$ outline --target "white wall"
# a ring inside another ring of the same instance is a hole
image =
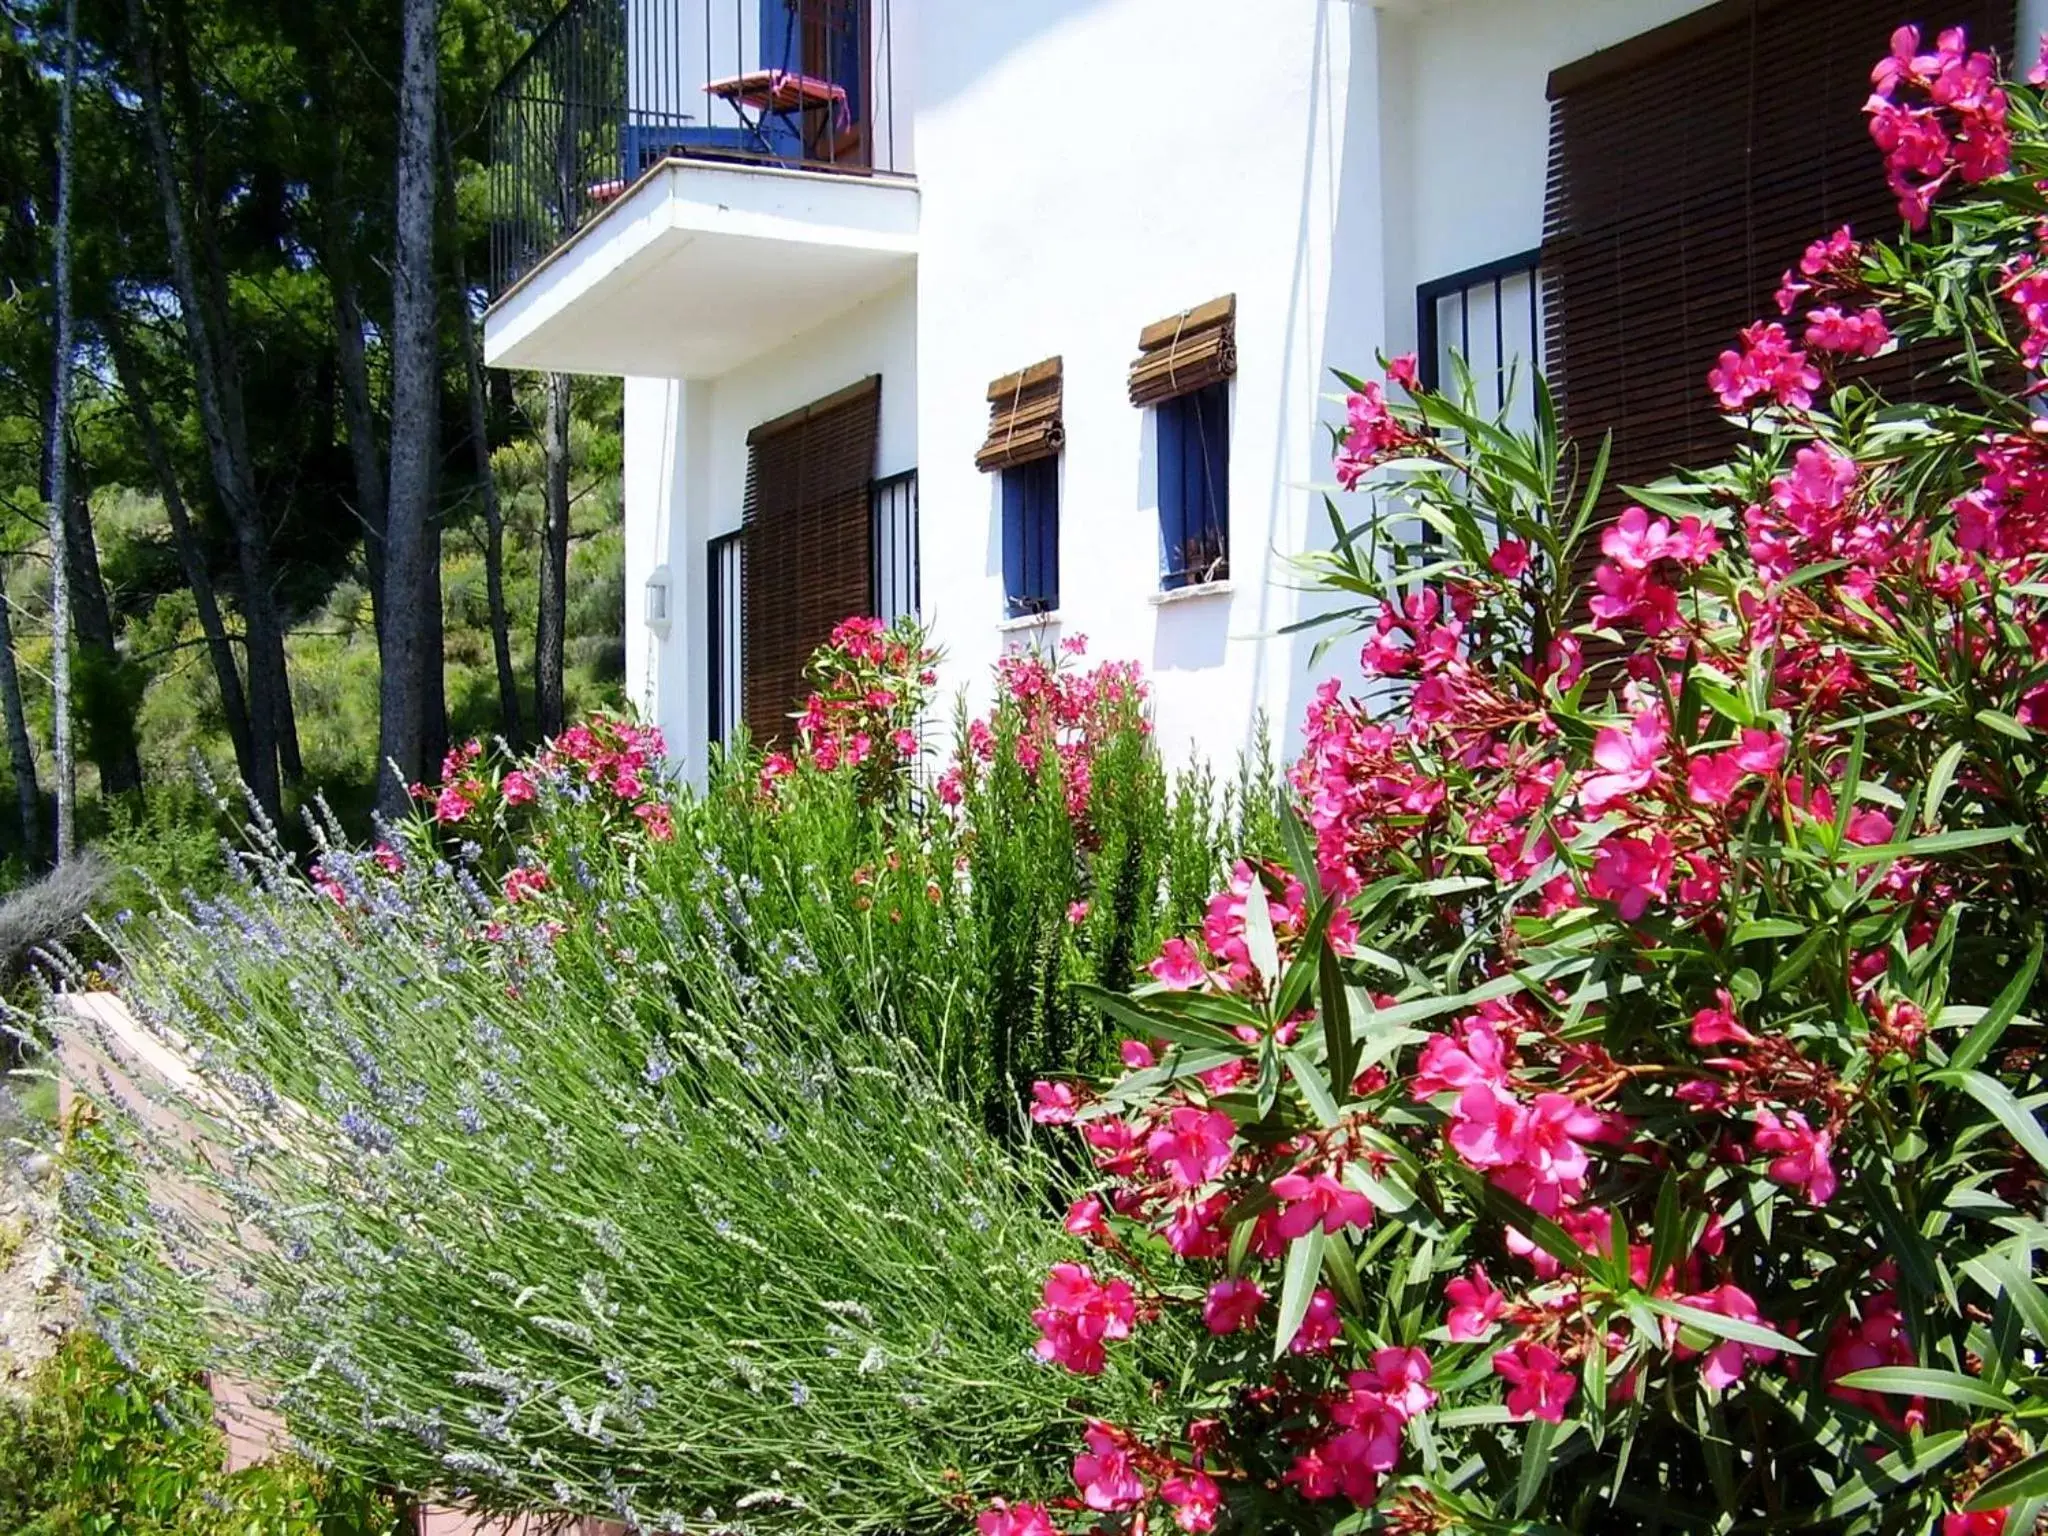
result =
[[[974,0],[919,8],[921,490],[926,610],[948,655],[946,682],[984,698],[989,668],[1005,643],[998,480],[974,469],[990,379],[1053,354],[1064,356],[1066,442],[1062,484],[1060,635],[1087,634],[1093,657],[1138,659],[1154,679],[1161,742],[1178,755],[1191,743],[1226,765],[1245,743],[1257,710],[1291,732],[1308,699],[1297,647],[1271,634],[1297,614],[1278,562],[1310,539],[1313,480],[1327,480],[1322,398],[1332,363],[1367,367],[1381,331],[1377,131],[1371,87],[1377,13],[1335,0],[1042,0],[1028,7]],[[1239,367],[1232,407],[1232,592],[1157,607],[1160,561],[1151,422],[1125,398],[1127,369],[1144,325],[1228,292],[1237,294]]]
[[[627,380],[624,454],[627,608],[627,689],[638,710],[664,727],[672,755],[689,774],[699,773],[705,761],[708,715],[706,542],[741,525],[749,429],[877,372],[882,376],[878,477],[917,466],[917,285],[913,280],[886,293],[745,367],[707,381]],[[650,574],[664,561],[671,567],[671,626],[665,639],[644,624],[644,587]]]

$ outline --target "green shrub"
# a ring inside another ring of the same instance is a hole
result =
[[[398,1524],[392,1505],[354,1480],[290,1458],[227,1474],[225,1438],[210,1418],[211,1402],[197,1381],[161,1371],[130,1372],[96,1338],[74,1333],[42,1368],[25,1400],[0,1398],[0,1527],[13,1536],[362,1536],[393,1536]]]

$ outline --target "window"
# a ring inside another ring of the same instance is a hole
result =
[[[873,528],[871,537],[874,565],[870,614],[892,624],[901,617],[921,617],[921,562],[917,471],[912,469],[875,481],[871,494]]]
[[[1229,572],[1229,387],[1236,370],[1235,296],[1231,293],[1144,327],[1129,375],[1129,397],[1133,406],[1152,409],[1156,425],[1157,493],[1160,523],[1162,589],[1173,590],[1225,579]]]
[[[1002,470],[1003,569],[1008,614],[1013,617],[1052,613],[1059,603],[1059,458],[1046,456]]]
[[[1163,401],[1154,409],[1157,425],[1158,495],[1162,550],[1162,587],[1169,590],[1225,579],[1229,572],[1229,383],[1221,380]]]
[[[1000,473],[1000,514],[1006,613],[1013,618],[1054,612],[1059,600],[1058,531],[1061,452],[1064,444],[1062,358],[1055,356],[993,381],[987,391],[991,423],[975,462],[984,473]]]
[[[1542,270],[1546,352],[1565,430],[1587,450],[1613,432],[1605,511],[1619,509],[1623,486],[1654,482],[1672,467],[1719,461],[1736,442],[1704,380],[1718,355],[1753,318],[1776,318],[1773,289],[1807,244],[1848,223],[1861,235],[1897,229],[1899,216],[1867,136],[1869,62],[1885,55],[1892,28],[1921,14],[1908,0],[1804,0],[1796,6],[1723,1],[1552,72],[1548,84],[1552,121]],[[2011,56],[2016,12],[2011,0],[1956,0],[1939,12],[1942,25],[1966,24],[1972,45]],[[1898,398],[1928,369],[1905,352],[1867,365]]]
[[[842,619],[865,611],[873,598],[872,497],[881,392],[881,376],[874,376],[756,428],[748,434],[749,456],[742,525],[746,552],[740,568],[743,719],[756,746],[787,740],[790,718],[806,693],[805,665]]]

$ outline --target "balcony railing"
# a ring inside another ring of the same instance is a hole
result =
[[[907,170],[907,153],[901,158],[889,0],[571,0],[509,72],[494,94],[490,191],[494,293],[502,293],[654,166],[671,157],[772,165],[868,176]]]

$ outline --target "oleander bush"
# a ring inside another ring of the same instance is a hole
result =
[[[1958,33],[1900,32],[1875,72],[1870,125],[1912,236],[1888,247],[1844,230],[1816,241],[1706,382],[1749,435],[1732,464],[1612,498],[1599,445],[1565,445],[1540,382],[1533,434],[1478,414],[1471,389],[1424,390],[1410,358],[1351,388],[1335,471],[1371,502],[1313,570],[1357,601],[1365,672],[1399,691],[1390,713],[1324,689],[1293,779],[1305,817],[1287,861],[1245,860],[1196,931],[1170,940],[1136,995],[1095,999],[1129,1024],[1121,1076],[1040,1084],[1036,1118],[1072,1126],[1098,1177],[1064,1220],[1094,1251],[1051,1267],[1034,1314],[1041,1353],[1087,1385],[1158,1355],[1153,1329],[1197,1333],[1202,1346],[1156,1379],[1180,1421],[1169,1435],[1101,1409],[1084,1431],[1061,1498],[991,1505],[984,1536],[1041,1536],[1055,1528],[1286,1531],[2036,1531],[2048,1506],[2048,1350],[2044,890],[2048,890],[2048,439],[2036,402],[2048,357],[2048,125],[2038,91],[2010,83]],[[1857,365],[1904,346],[1935,404],[1885,401]]]

